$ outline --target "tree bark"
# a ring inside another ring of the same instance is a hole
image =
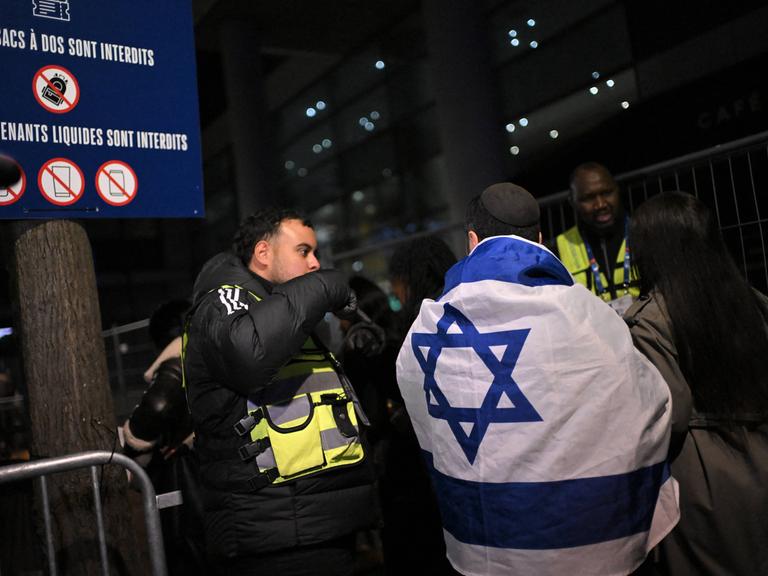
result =
[[[85,230],[73,221],[15,222],[10,227],[11,277],[25,373],[31,424],[33,457],[51,457],[91,450],[120,450],[116,432],[117,425],[109,383],[91,249]],[[100,575],[100,560],[90,470],[55,475],[48,479],[58,569],[60,574]],[[120,466],[109,465],[97,470],[101,480],[101,492],[111,574],[147,575],[145,544],[138,545],[129,501],[126,474]],[[42,527],[42,516],[38,513],[37,521]]]

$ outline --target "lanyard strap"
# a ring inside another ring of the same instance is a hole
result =
[[[600,269],[590,245],[585,236],[584,242],[589,262],[589,266],[593,275],[596,291],[600,297],[606,290],[600,278]],[[628,228],[629,218],[625,216],[624,244],[625,248],[624,252],[623,273],[624,271],[623,288],[626,294],[628,292],[630,283],[630,250],[628,236]],[[610,282],[610,277],[606,276]],[[605,263],[610,265],[610,262]]]

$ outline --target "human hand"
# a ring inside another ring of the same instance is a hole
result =
[[[343,320],[355,320],[358,312],[358,306],[357,297],[354,291],[350,289],[348,297],[344,307],[334,312],[337,317]]]

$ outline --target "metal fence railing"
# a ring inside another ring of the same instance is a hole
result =
[[[762,292],[768,292],[768,258],[766,244],[768,233],[768,131],[756,135],[622,175],[620,181],[625,189],[630,210],[646,199],[663,191],[680,190],[692,193],[713,209],[724,239],[747,281]]]
[[[148,327],[150,319],[144,319],[126,324],[112,327],[103,331],[102,336],[104,341],[110,380],[110,385],[113,395],[116,416],[120,425],[130,414],[148,385],[143,378],[144,373],[157,356]]]
[[[765,244],[768,233],[768,132],[761,133],[615,176],[623,190],[627,208],[630,212],[646,199],[663,191],[680,190],[694,194],[714,210],[725,241],[747,280],[756,288],[763,292],[768,292],[768,251]],[[576,223],[575,214],[568,201],[569,192],[565,190],[539,199],[542,210],[542,232],[545,239],[550,240]],[[421,235],[440,235],[454,245],[458,243],[455,236],[463,234],[462,223],[450,223],[434,231],[422,232],[389,241],[384,245],[373,245],[334,255],[334,266],[349,270],[351,261],[357,261],[382,250],[392,251],[396,247]]]
[[[627,207],[630,212],[645,200],[663,191],[680,190],[694,194],[714,210],[725,241],[746,279],[756,288],[763,292],[768,292],[768,252],[766,245],[768,222],[768,131],[745,138],[619,175],[615,178],[623,188]],[[574,224],[576,216],[568,203],[568,190],[541,199],[543,231],[545,238],[552,238]]]
[[[157,499],[151,482],[145,471],[135,462],[122,454],[105,451],[89,451],[66,456],[43,459],[0,467],[0,484],[30,479],[39,479],[45,535],[49,576],[57,576],[57,568],[47,481],[49,475],[90,467],[94,501],[95,518],[102,572],[103,576],[109,576],[109,568],[107,560],[107,548],[102,509],[99,475],[97,467],[108,464],[115,464],[127,469],[133,474],[142,495],[142,502],[148,541],[149,557],[152,576],[166,576],[167,572]]]

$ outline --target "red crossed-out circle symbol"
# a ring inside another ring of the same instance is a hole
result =
[[[71,205],[81,198],[85,187],[85,181],[83,173],[75,163],[65,158],[54,158],[44,163],[38,174],[38,185],[43,196],[50,202],[56,205],[63,206]]]
[[[99,195],[104,201],[113,206],[123,206],[129,203],[135,198],[138,187],[138,179],[133,169],[126,163],[119,160],[111,160],[104,163],[99,169],[96,176],[96,188]]]
[[[19,167],[21,177],[16,183],[5,188],[0,188],[0,206],[6,206],[14,203],[19,200],[22,195],[23,195],[26,188],[26,175],[20,165]]]
[[[56,65],[48,65],[38,70],[33,77],[32,89],[37,102],[45,109],[53,113],[61,114],[66,113],[74,109],[80,99],[80,90],[79,85],[74,75],[64,67]]]

